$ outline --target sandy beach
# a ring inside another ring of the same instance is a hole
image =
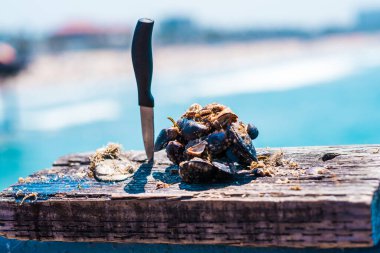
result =
[[[313,70],[309,74],[319,75],[330,74],[332,68],[341,68],[343,63],[347,63],[347,57],[373,56],[375,61],[375,52],[380,52],[380,34],[352,34],[350,35],[327,37],[315,40],[279,40],[211,45],[194,45],[158,47],[154,48],[154,79],[159,80],[176,79],[180,86],[183,78],[194,77],[202,77],[220,73],[221,78],[230,82],[232,77],[235,81],[239,76],[223,77],[223,73],[240,71],[249,68],[247,73],[239,75],[243,82],[260,83],[267,83],[266,76],[276,73],[279,69],[270,69],[269,67],[294,63],[289,71],[293,74],[292,69],[302,68],[298,73],[311,71],[303,68],[308,64],[308,58],[315,63],[309,67]],[[125,51],[107,50],[96,50],[73,52],[67,52],[59,54],[45,54],[37,55],[28,69],[18,76],[7,81],[13,85],[23,89],[27,87],[54,86],[93,82],[101,83],[111,79],[128,79],[134,76],[129,49]],[[281,82],[271,83],[271,89],[281,88]],[[195,85],[204,85],[204,79],[193,83]],[[287,82],[297,83],[297,77]],[[330,69],[326,69],[326,64],[330,64]],[[280,74],[277,78],[284,78]],[[222,80],[216,79],[219,83]]]

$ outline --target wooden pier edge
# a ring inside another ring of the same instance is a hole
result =
[[[378,245],[380,238],[380,189],[377,189],[373,194],[373,196],[371,204],[371,213],[372,237],[373,245]]]
[[[380,145],[357,145],[353,146],[278,148],[274,149],[258,149],[258,154],[283,152],[283,159],[298,165],[291,168],[284,164],[276,168],[273,177],[256,177],[249,171],[242,171],[234,179],[223,183],[202,185],[191,185],[183,183],[176,173],[176,169],[166,158],[164,153],[156,153],[156,165],[143,164],[143,152],[126,152],[127,156],[140,166],[131,179],[116,183],[99,182],[87,176],[90,153],[65,156],[57,160],[50,169],[37,172],[28,178],[4,190],[0,195],[0,235],[12,239],[50,241],[195,244],[203,244],[263,247],[286,247],[345,248],[368,247],[376,245],[380,239],[379,196],[380,170]]]

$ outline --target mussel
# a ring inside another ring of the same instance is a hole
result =
[[[251,141],[256,139],[259,133],[255,125],[239,122],[237,116],[231,109],[224,105],[213,103],[203,107],[198,104],[192,104],[179,120],[175,121],[169,117],[174,126],[161,130],[156,140],[155,147],[156,151],[166,148],[166,152],[169,159],[175,164],[180,165],[179,173],[184,182],[191,183],[198,183],[215,181],[233,176],[236,173],[237,167],[241,168],[248,167],[253,161],[257,161],[256,150]]]

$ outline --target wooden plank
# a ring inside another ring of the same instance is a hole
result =
[[[233,180],[216,184],[191,185],[181,182],[180,177],[175,173],[177,168],[170,163],[162,152],[156,154],[156,161],[154,167],[143,163],[145,155],[141,152],[126,152],[129,158],[139,164],[139,168],[131,179],[116,183],[99,182],[87,176],[90,153],[70,155],[58,159],[50,169],[37,172],[25,181],[14,185],[0,193],[0,234],[5,237],[25,240],[92,242],[164,243],[175,244],[215,244],[266,247],[272,246],[285,247],[309,247],[332,248],[369,247],[378,243],[380,222],[379,217],[380,145],[364,145],[360,146],[310,147],[271,149],[258,149],[259,154],[283,151],[285,159],[298,163],[298,168],[291,168],[286,165],[277,167],[274,177],[257,177],[250,171],[241,171]],[[336,153],[340,155],[329,160],[321,159],[328,153]],[[168,188],[157,188],[158,181],[169,184]],[[30,193],[37,193],[37,200],[33,197]]]

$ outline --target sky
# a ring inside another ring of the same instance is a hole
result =
[[[160,0],[156,1],[150,0],[60,0],[0,0],[0,30],[20,30],[46,32],[70,20],[84,20],[107,24],[134,24],[139,17],[149,17],[158,21],[171,16],[185,16],[193,18],[202,25],[219,28],[232,29],[239,27],[243,28],[250,27],[275,27],[284,26],[317,29],[329,25],[343,26],[352,24],[358,11],[370,8],[380,8],[380,0],[269,0],[235,0],[231,1],[213,0]]]

